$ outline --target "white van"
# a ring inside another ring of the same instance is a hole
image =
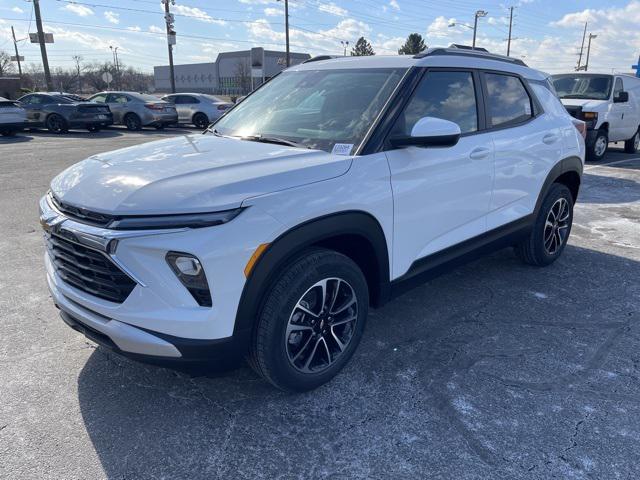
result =
[[[553,75],[552,81],[560,99],[571,115],[587,123],[587,159],[597,161],[603,159],[609,142],[625,141],[625,153],[635,153],[640,147],[640,79],[630,75],[621,74],[613,75],[607,74],[575,73]]]

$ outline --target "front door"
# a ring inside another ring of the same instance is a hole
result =
[[[486,218],[492,193],[494,150],[491,134],[483,132],[478,114],[480,104],[478,92],[477,74],[466,70],[429,70],[425,74],[394,126],[391,134],[409,134],[417,121],[424,117],[434,117],[453,121],[461,127],[462,135],[457,145],[450,147],[412,147],[393,149],[386,152],[390,168],[394,207],[393,279],[406,273],[414,261],[486,232]]]
[[[125,94],[111,93],[107,96],[106,101],[113,115],[113,119],[114,123],[123,123],[124,119],[124,116],[127,112],[127,103],[129,99]]]

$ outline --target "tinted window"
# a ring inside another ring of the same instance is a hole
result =
[[[413,127],[418,120],[424,117],[436,117],[454,122],[459,125],[462,133],[472,132],[478,130],[477,107],[473,77],[471,72],[428,72],[417,88],[403,113],[399,118],[394,129],[394,134],[401,134],[410,135]]]
[[[195,98],[192,96],[187,96],[183,95],[181,96],[180,97],[181,101],[180,102],[176,101],[176,103],[188,104],[192,104],[199,103],[199,101]]]
[[[488,115],[490,125],[494,127],[520,123],[532,117],[532,105],[531,100],[524,86],[519,78],[513,76],[498,74],[485,74],[488,93],[487,104]]]
[[[177,97],[175,96],[164,96],[166,97],[161,97],[161,100],[165,101],[169,103],[173,104],[177,103]]]
[[[20,98],[19,101],[24,104],[29,104],[33,103],[33,100],[34,96],[32,95],[28,95]]]

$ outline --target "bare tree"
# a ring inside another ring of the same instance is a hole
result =
[[[251,88],[251,73],[250,68],[247,62],[241,60],[237,62],[234,74],[235,76],[236,82],[242,93],[244,94],[249,92]]]
[[[0,51],[0,76],[4,76],[15,73],[15,67],[12,62],[10,54],[4,51]]]

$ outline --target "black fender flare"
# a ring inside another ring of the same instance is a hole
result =
[[[571,172],[575,172],[581,180],[584,167],[582,161],[578,156],[570,156],[555,164],[553,168],[550,171],[545,180],[538,196],[533,214],[536,219],[538,215],[543,202],[552,184],[565,173]]]
[[[362,211],[346,211],[320,217],[303,223],[290,229],[271,242],[254,266],[244,286],[238,307],[234,327],[234,336],[242,337],[247,347],[264,299],[264,295],[268,287],[290,259],[306,248],[343,235],[356,236],[367,241],[375,253],[375,275],[378,285],[373,288],[378,290],[371,296],[383,303],[389,296],[390,273],[388,249],[385,235],[379,222],[371,215]]]

